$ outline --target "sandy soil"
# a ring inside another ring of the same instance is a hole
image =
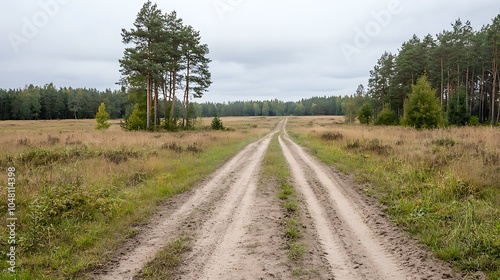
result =
[[[192,240],[192,249],[186,255],[175,279],[294,279],[293,273],[296,263],[292,263],[287,256],[281,221],[284,216],[276,196],[276,190],[265,182],[260,181],[260,168],[270,140],[277,133],[285,130],[285,120],[278,125],[275,131],[258,141],[246,147],[194,190],[180,196],[167,203],[156,216],[138,236],[125,245],[119,257],[95,277],[99,279],[135,279],[142,268],[165,244],[181,235],[188,235]],[[288,161],[303,209],[304,241],[309,251],[301,265],[307,265],[315,273],[313,279],[452,279],[456,277],[449,265],[437,260],[417,243],[403,233],[387,219],[374,200],[361,194],[349,181],[332,168],[324,165],[291,140],[285,132],[279,138],[284,157]]]
[[[319,241],[323,249],[335,279],[451,279],[456,277],[450,266],[436,259],[416,242],[407,236],[398,228],[390,223],[378,206],[376,202],[364,196],[357,191],[352,184],[348,184],[341,177],[339,172],[325,165],[304,151],[304,149],[292,141],[285,132],[279,139],[284,155],[290,166],[298,190],[303,194],[305,203],[311,214],[311,218],[316,226]]]

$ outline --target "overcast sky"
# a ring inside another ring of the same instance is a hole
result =
[[[369,72],[384,51],[396,52],[401,45],[415,34],[421,38],[427,34],[435,35],[445,29],[449,30],[456,19],[470,20],[476,30],[489,23],[500,11],[500,2],[496,0],[454,1],[450,0],[430,1],[389,0],[373,1],[366,0],[350,1],[315,0],[158,0],[157,4],[164,14],[176,10],[181,19],[201,32],[202,41],[209,46],[213,84],[200,102],[211,101],[260,100],[277,98],[286,101],[293,101],[314,96],[353,94],[359,84],[367,84]],[[120,77],[118,60],[122,57],[124,48],[120,34],[122,28],[130,29],[144,1],[88,0],[32,0],[6,1],[0,2],[0,88],[19,88],[29,84],[42,85],[52,82],[58,87],[84,87],[102,89],[117,89],[116,83]]]

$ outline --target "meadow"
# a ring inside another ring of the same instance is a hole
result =
[[[208,129],[211,119],[201,119],[197,130],[171,133],[123,131],[115,120],[107,131],[95,131],[95,120],[0,121],[0,220],[7,221],[8,167],[15,166],[16,186],[16,278],[7,272],[8,227],[0,226],[0,279],[56,279],[83,278],[92,271],[104,267],[125,239],[136,235],[147,220],[167,198],[187,190],[214,171],[247,144],[269,133],[279,121],[278,117],[244,117],[238,118],[221,118],[228,131],[213,131]],[[400,127],[377,127],[343,123],[343,117],[289,117],[287,128],[289,134],[319,159],[345,173],[353,174],[361,191],[378,199],[390,218],[424,244],[439,257],[472,274],[476,271],[484,271],[492,279],[500,279],[500,129],[490,127],[468,127],[421,131]],[[275,170],[265,176],[276,176],[275,180],[283,184],[283,206],[290,212],[295,203],[294,193],[287,186],[288,177],[274,139],[266,159],[266,169]],[[295,250],[290,246],[291,260],[300,254],[300,239]],[[286,229],[293,236],[294,226]]]
[[[223,118],[223,125],[231,129],[227,131],[213,131],[208,129],[211,119],[201,120],[197,131],[183,131],[174,133],[128,132],[122,130],[115,120],[107,131],[95,131],[95,120],[19,121],[8,121],[0,122],[0,175],[0,199],[0,220],[7,221],[8,167],[15,167],[16,223],[16,278],[8,272],[7,253],[10,248],[8,241],[9,229],[3,225],[0,229],[0,263],[1,279],[53,279],[84,278],[86,273],[104,266],[123,241],[135,235],[155,210],[165,199],[190,188],[214,171],[233,155],[247,144],[265,135],[275,128],[279,118]]]
[[[451,263],[456,267],[472,274],[476,271],[484,271],[490,279],[500,279],[500,129],[496,127],[453,127],[435,130],[419,130],[401,127],[381,127],[344,124],[341,117],[290,117],[287,127],[290,133],[300,144],[309,148],[311,153],[327,164],[334,166],[344,173],[354,174],[360,190],[378,199],[392,220],[422,242],[439,257]]]

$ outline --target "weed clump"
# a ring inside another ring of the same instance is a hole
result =
[[[359,139],[357,139],[353,141],[348,140],[348,141],[346,145],[346,149],[351,150],[360,148],[361,145]]]
[[[155,259],[146,265],[142,272],[141,278],[152,279],[171,279],[176,268],[181,265],[182,261],[182,255],[191,249],[190,239],[185,237],[181,237],[174,242],[167,244],[165,249],[161,251]]]
[[[203,152],[202,148],[201,148],[199,143],[195,142],[191,144],[188,144],[186,148],[183,148],[182,146],[175,142],[170,142],[168,143],[164,143],[161,147],[161,149],[165,149],[173,151],[176,153],[181,153],[185,151],[195,154]]]
[[[24,146],[29,146],[31,142],[30,139],[25,138],[23,139],[18,139],[17,143],[19,144],[17,145]]]
[[[119,149],[117,150],[110,150],[104,151],[102,152],[102,156],[110,162],[117,164],[119,164],[123,162],[125,162],[130,158],[138,158],[140,155],[140,153],[136,151],[128,151],[124,149]]]
[[[201,146],[197,143],[195,142],[192,144],[188,144],[187,148],[185,149],[188,151],[193,153],[194,154],[201,153],[203,150],[198,146]]]
[[[387,155],[391,149],[391,147],[387,145],[382,144],[382,142],[378,139],[372,139],[369,141],[365,144],[365,150],[373,152],[379,155]]]
[[[183,149],[182,146],[181,146],[175,142],[171,142],[167,143],[164,143],[161,147],[161,149],[165,149],[173,151],[177,153],[182,153]]]
[[[378,139],[365,140],[362,142],[358,139],[357,139],[353,141],[348,140],[347,145],[346,143],[345,148],[348,150],[356,150],[360,152],[371,152],[382,156],[387,155],[388,155],[392,148],[391,146],[382,144],[382,142]]]
[[[483,150],[481,153],[483,164],[485,166],[499,166],[500,164],[500,154],[498,153],[492,152],[488,152]]]
[[[321,134],[321,139],[325,140],[326,141],[338,140],[342,140],[344,137],[342,133],[340,132],[325,132]]]
[[[441,138],[432,140],[431,143],[438,146],[448,147],[452,147],[456,145],[457,143],[454,139],[446,137],[447,138]]]
[[[47,141],[48,145],[55,145],[59,143],[60,142],[60,138],[58,137],[54,137],[50,135],[48,135]]]
[[[290,258],[291,259],[295,261],[301,258],[303,255],[305,251],[305,247],[304,244],[295,242],[291,242],[289,246],[289,250],[288,254]]]

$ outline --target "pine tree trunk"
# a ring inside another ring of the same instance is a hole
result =
[[[151,119],[150,121],[151,115],[151,77],[152,76],[148,75],[147,82],[147,119],[147,129],[151,128],[150,127]]]
[[[188,56],[187,60],[186,79],[186,84],[184,96],[183,120],[183,127],[186,127],[188,124],[188,115],[189,91],[189,87],[190,67],[190,60]]]
[[[450,75],[450,71],[448,68],[448,73],[447,90],[447,97],[446,101],[447,105],[447,112],[449,111],[450,99],[452,98],[451,89]]]
[[[500,120],[500,97],[498,100],[497,115],[497,122],[499,122]],[[499,88],[500,86],[500,74],[497,69],[496,73],[497,71],[497,81]]]
[[[460,90],[460,66],[461,65],[457,64],[457,106],[459,106]]]
[[[176,101],[176,92],[175,94],[176,86],[176,72],[173,72],[176,70],[172,71],[172,82],[171,95],[171,99],[172,103],[171,108],[170,117],[173,122],[173,125],[175,125],[176,121],[175,117]]]
[[[483,63],[481,80],[480,97],[480,121],[483,122],[485,121],[485,101],[484,91],[485,77],[485,72],[484,63]]]
[[[441,109],[443,109],[443,99],[444,93],[444,70],[443,59],[441,56],[441,90],[440,99],[441,105]]]
[[[471,114],[472,112],[472,98],[469,101],[469,97],[470,97],[474,96],[473,95],[472,91],[469,95],[469,87],[470,89],[469,80],[469,66],[467,67],[466,76],[466,107]],[[474,76],[474,69],[472,72],[472,76]],[[470,108],[469,106],[470,104]]]
[[[494,111],[496,95],[496,60],[494,57],[492,65],[493,67],[492,71],[493,69],[492,75],[493,73],[493,79],[491,97],[491,124],[493,125],[495,121],[494,115]]]
[[[163,85],[163,91],[162,89],[163,95],[164,111],[164,117],[166,120],[167,116],[167,103],[168,105],[167,100],[168,97],[167,92],[167,79]],[[165,119],[164,121],[166,121]]]
[[[155,94],[154,103],[154,125],[155,127],[158,125],[159,111],[158,105],[159,103],[159,92],[157,83],[154,83],[154,90]]]

